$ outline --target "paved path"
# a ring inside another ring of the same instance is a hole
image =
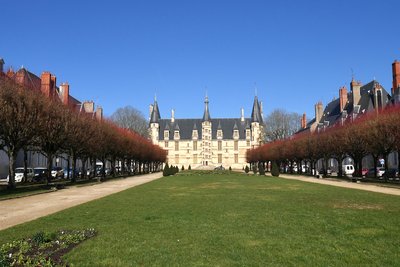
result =
[[[76,187],[72,187],[54,192],[7,200],[0,201],[0,230],[1,230],[51,214],[65,209],[71,207],[97,199],[139,185],[158,179],[162,177],[162,172],[131,177],[123,179],[96,184],[90,186]]]
[[[295,176],[283,174],[282,173],[279,177],[285,178],[286,179],[290,179],[303,181],[308,182],[322,184],[335,186],[339,187],[356,189],[374,192],[387,194],[400,196],[400,189],[396,188],[392,188],[374,185],[370,184],[362,183],[354,183],[350,181],[342,180],[320,179],[314,178],[316,177],[306,176]]]

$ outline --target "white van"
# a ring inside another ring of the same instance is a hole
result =
[[[355,170],[353,165],[343,165],[342,167],[343,175],[348,176],[352,176]]]

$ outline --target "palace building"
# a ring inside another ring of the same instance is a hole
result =
[[[251,118],[244,118],[244,108],[241,109],[241,116],[238,118],[212,118],[210,114],[209,103],[207,95],[204,104],[204,113],[203,118],[183,119],[175,119],[174,109],[170,119],[161,119],[159,108],[156,98],[153,105],[150,105],[150,119],[149,130],[151,139],[153,143],[158,145],[168,152],[167,160],[168,164],[172,165],[183,166],[187,169],[190,165],[192,169],[202,169],[213,168],[217,166],[222,166],[226,168],[241,169],[246,165],[246,150],[261,145],[264,139],[264,129],[262,105],[258,100],[257,95],[254,99]]]

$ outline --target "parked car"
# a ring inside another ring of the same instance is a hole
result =
[[[66,179],[68,178],[68,173],[69,171],[69,176],[70,180],[72,178],[73,170],[72,168],[64,168],[63,171],[63,178]],[[81,176],[82,171],[81,170],[81,169],[76,168],[75,171],[75,177],[77,177]]]
[[[214,170],[225,170],[225,168],[221,165],[216,167],[215,166]]]
[[[343,175],[348,176],[349,176],[349,177],[353,175],[355,170],[353,165],[343,165],[342,168]]]
[[[384,174],[384,176],[390,180],[399,180],[399,171],[396,169],[391,168],[393,169],[388,169]]]
[[[367,168],[363,168],[361,172],[362,172],[362,177],[366,177],[367,172],[368,174],[369,169]]]
[[[38,167],[33,169],[34,171],[34,181],[38,182],[46,180],[49,172],[46,167]]]
[[[60,167],[53,167],[51,173],[51,175],[52,177],[57,179],[58,178],[63,178],[64,176],[64,172],[62,168]]]
[[[15,182],[18,183],[22,182],[24,177],[24,167],[19,167],[15,169]],[[27,168],[27,181],[29,182],[33,181],[34,173],[32,168]],[[1,179],[7,182],[9,181],[9,177],[8,175],[5,179]]]
[[[378,167],[377,169],[373,168],[369,169],[366,175],[366,177],[371,178],[375,178],[375,171],[376,173],[376,177],[380,179],[383,179],[383,176],[385,172],[385,169],[382,167]]]

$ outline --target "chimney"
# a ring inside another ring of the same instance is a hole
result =
[[[348,100],[348,96],[347,94],[348,92],[346,87],[344,86],[339,89],[339,96],[340,108],[340,112],[342,113],[345,107]]]
[[[51,76],[50,72],[43,72],[41,76],[41,91],[45,96],[49,98],[51,90],[50,91],[51,83]]]
[[[301,120],[301,128],[304,129],[307,127],[306,113],[303,113]]]
[[[96,119],[100,121],[102,120],[103,116],[103,110],[101,106],[97,106],[95,114],[96,115]]]
[[[245,121],[244,114],[244,108],[241,108],[241,122],[244,122]]]
[[[52,75],[51,76],[51,82],[50,91],[50,95],[52,98],[55,97],[56,87],[56,76]]]
[[[395,91],[400,85],[400,62],[396,60],[395,60],[393,64],[392,65],[393,81],[392,96],[394,95]]]
[[[10,78],[12,78],[15,74],[15,73],[12,67],[10,67],[7,72],[6,75]]]
[[[0,59],[0,73],[1,75],[4,71],[3,68],[5,63],[3,59],[1,57]]]
[[[353,108],[354,106],[354,105],[358,105],[361,97],[361,86],[362,86],[361,82],[353,80],[352,79],[350,86],[352,92],[353,102]]]
[[[60,86],[62,88],[61,92],[62,96],[62,103],[67,106],[69,105],[69,86],[68,82],[64,83]]]
[[[315,115],[316,123],[319,123],[322,118],[323,112],[323,107],[322,102],[318,102],[315,106]]]
[[[83,104],[83,106],[85,113],[94,113],[94,102],[92,101],[85,101]]]
[[[171,111],[171,122],[173,123],[175,120],[175,111],[173,108]]]

